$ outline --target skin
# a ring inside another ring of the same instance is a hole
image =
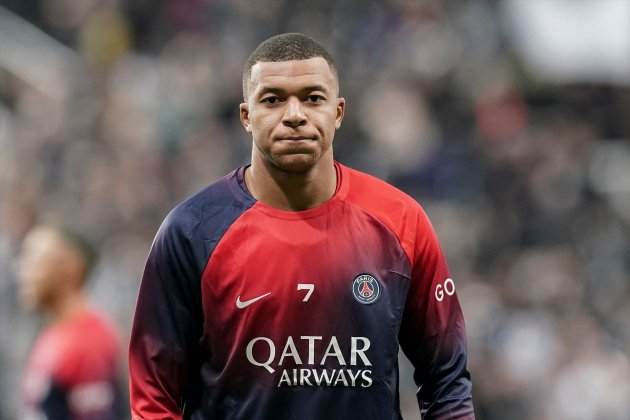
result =
[[[246,131],[251,134],[253,141],[251,166],[245,171],[245,182],[251,194],[258,200],[275,208],[293,211],[303,210],[315,207],[329,199],[334,194],[336,183],[332,144],[336,130],[341,126],[345,109],[345,99],[338,96],[339,88],[336,73],[321,56],[309,59],[277,62],[258,62],[252,68],[248,88],[247,101],[240,105],[240,119]]]
[[[50,316],[54,320],[66,318],[83,309],[86,305],[86,300],[82,288],[86,267],[83,259],[79,252],[64,240],[63,236],[54,229],[46,226],[40,226],[31,230],[26,236],[23,242],[18,264],[18,287],[20,300],[25,307]]]

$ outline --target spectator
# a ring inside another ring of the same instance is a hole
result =
[[[23,391],[25,406],[25,418],[43,417],[53,420],[117,420],[123,417],[123,400],[118,378],[119,351],[116,334],[112,325],[100,314],[89,307],[83,288],[94,259],[94,253],[85,240],[66,229],[46,226],[37,226],[30,231],[25,238],[20,259],[19,276],[20,296],[24,305],[47,317],[48,323],[34,344],[24,376]]]

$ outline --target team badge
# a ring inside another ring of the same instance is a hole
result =
[[[354,298],[359,302],[363,304],[370,304],[376,301],[380,295],[380,285],[377,279],[373,276],[369,274],[359,274],[353,281],[352,289]]]

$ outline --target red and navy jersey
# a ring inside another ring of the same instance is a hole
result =
[[[140,287],[130,346],[130,381],[133,419],[307,420],[312,419],[400,419],[397,355],[400,345],[415,367],[414,378],[420,388],[418,396],[424,419],[474,419],[470,377],[466,367],[467,358],[464,322],[456,292],[434,232],[422,208],[411,198],[384,182],[335,162],[338,184],[334,196],[318,207],[302,211],[282,211],[254,199],[246,189],[242,167],[177,206],[166,218],[152,245]]]
[[[124,417],[126,411],[118,379],[119,348],[117,337],[113,328],[102,316],[91,310],[87,310],[50,326],[38,337],[33,348],[23,378],[23,394],[26,407],[22,418],[29,419],[70,420],[119,420]]]

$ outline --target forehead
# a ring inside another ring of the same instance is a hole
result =
[[[23,244],[23,252],[28,253],[41,253],[60,248],[65,247],[65,243],[58,233],[53,229],[46,227],[37,227],[30,231],[25,238]]]
[[[287,90],[300,89],[301,87],[313,85],[320,85],[333,91],[337,85],[336,76],[327,61],[321,57],[315,57],[304,60],[296,60],[276,62],[258,62],[252,67],[250,80],[251,88],[257,90],[265,88],[281,88]]]

